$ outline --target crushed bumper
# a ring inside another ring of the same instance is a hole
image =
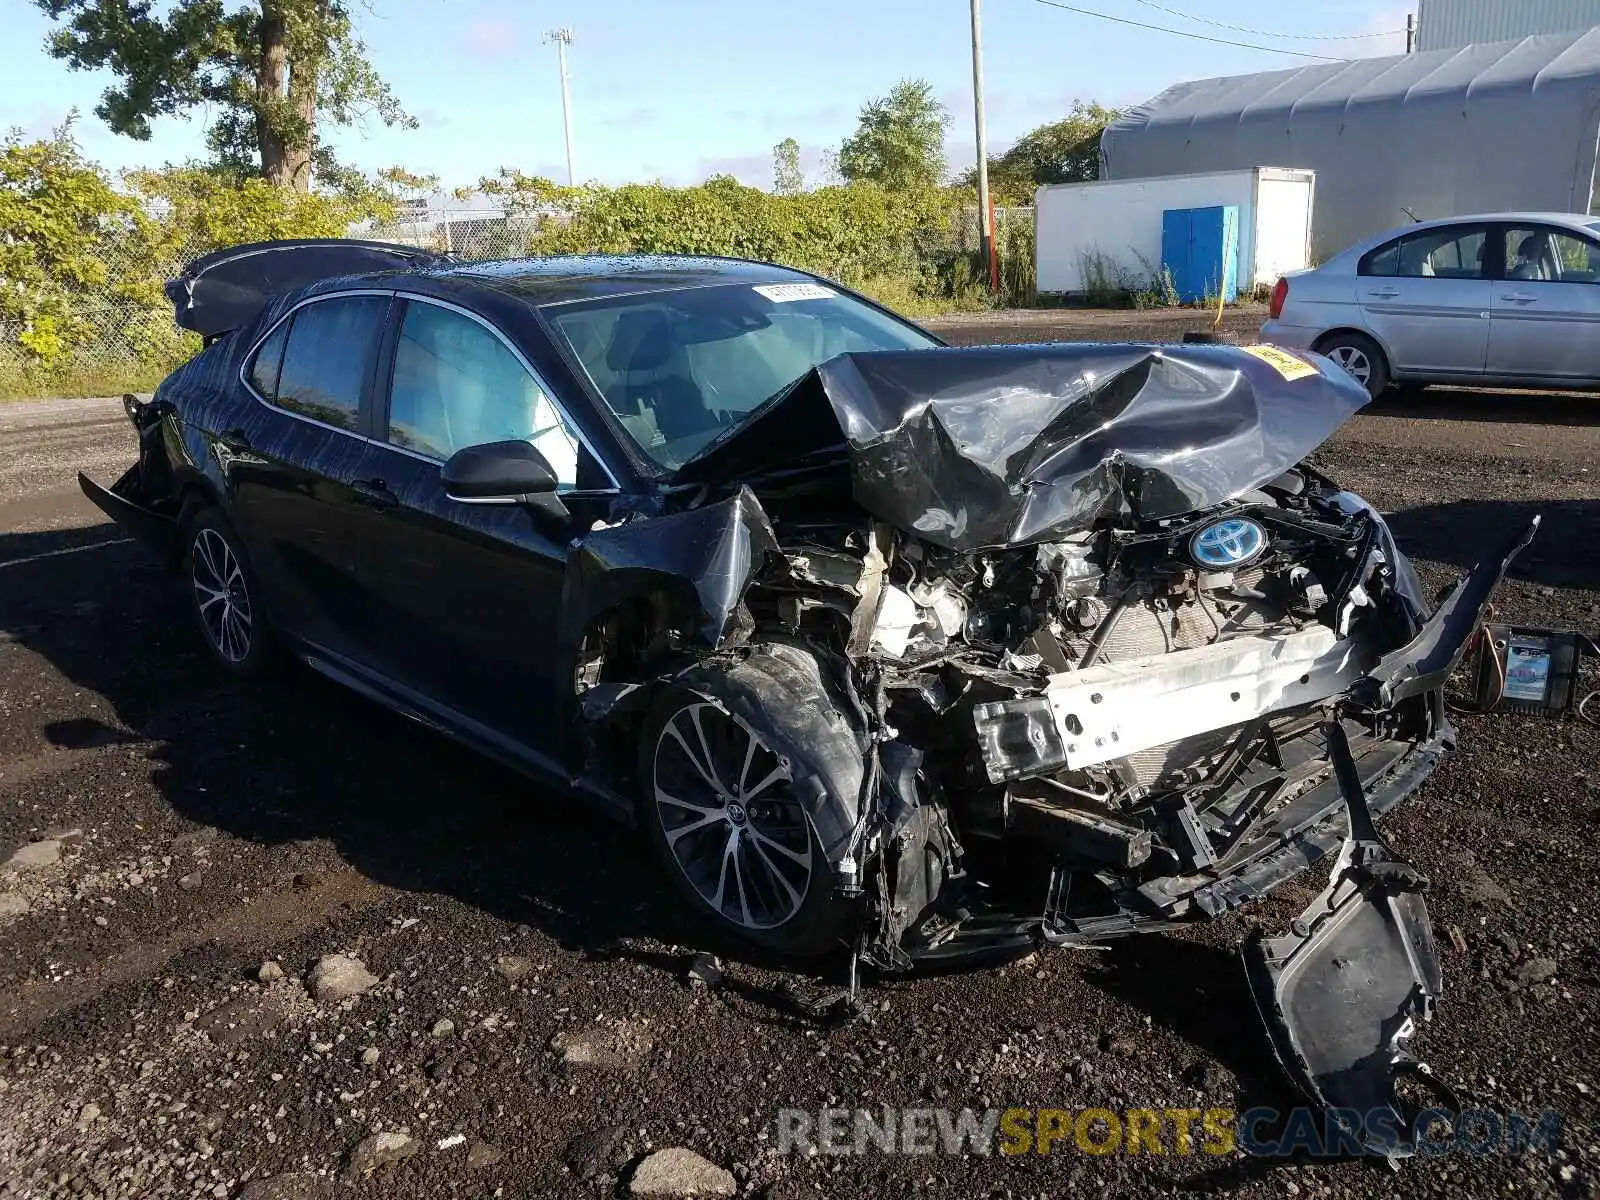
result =
[[[1331,629],[1318,625],[1291,632],[1240,637],[1192,650],[1145,656],[1053,675],[1042,694],[978,705],[974,710],[975,727],[988,778],[997,784],[1060,769],[1082,769],[1202,733],[1322,701],[1347,691],[1366,675],[1378,658],[1352,639],[1339,639]]]
[[[1258,932],[1242,948],[1248,980],[1277,1057],[1296,1086],[1337,1117],[1352,1151],[1399,1159],[1415,1152],[1423,1112],[1400,1098],[1396,1085],[1405,1077],[1425,1081],[1449,1113],[1460,1112],[1454,1094],[1410,1052],[1409,1042],[1421,1024],[1430,1020],[1442,987],[1442,973],[1423,894],[1429,881],[1381,842],[1342,727],[1329,726],[1329,746],[1348,819],[1348,832],[1325,889],[1279,937]]]
[[[173,517],[156,511],[133,497],[137,495],[140,467],[131,467],[109,490],[80,471],[78,477],[79,485],[85,496],[112,519],[169,565],[178,562],[181,550],[177,524]]]
[[[170,407],[158,401],[144,402],[131,393],[122,397],[124,411],[139,437],[139,459],[108,489],[81,472],[78,476],[79,485],[86,498],[158,556],[165,565],[173,568],[181,559],[181,542],[172,500],[171,476],[161,433]]]

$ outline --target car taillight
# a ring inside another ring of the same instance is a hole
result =
[[[1280,318],[1289,293],[1289,281],[1285,278],[1280,278],[1274,287],[1271,295],[1269,307],[1269,318],[1275,320]]]

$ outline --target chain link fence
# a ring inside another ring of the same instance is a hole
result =
[[[149,245],[131,240],[107,242],[96,256],[104,268],[102,283],[92,292],[63,295],[50,314],[26,324],[0,319],[0,400],[25,396],[104,394],[148,390],[199,347],[199,339],[176,327],[161,285],[204,251],[202,247],[186,248],[157,256]]]
[[[27,326],[0,321],[0,399],[28,396],[103,394],[148,390],[199,347],[198,339],[177,328],[160,286],[210,247],[187,247],[156,258],[145,244],[113,243],[104,250],[105,282],[97,293],[75,297],[58,317]],[[511,216],[489,209],[404,207],[396,220],[352,226],[350,236],[435,250],[469,262],[521,257],[536,252],[541,231],[560,216],[538,218]],[[933,248],[945,286],[957,306],[977,306],[987,301],[987,285],[980,258],[976,209],[966,209],[953,219],[945,246]],[[1033,299],[1034,229],[1032,208],[995,210],[1003,302],[1024,305]],[[897,293],[878,297],[892,306],[904,305],[910,296]]]

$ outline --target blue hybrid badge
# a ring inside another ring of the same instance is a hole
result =
[[[1189,551],[1194,562],[1203,568],[1222,569],[1241,566],[1252,562],[1262,554],[1267,545],[1267,536],[1263,527],[1255,521],[1244,518],[1232,518],[1209,525],[1194,535],[1190,542]]]

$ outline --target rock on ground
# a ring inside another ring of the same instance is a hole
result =
[[[534,969],[534,964],[530,958],[518,955],[506,955],[500,957],[496,962],[495,970],[509,981],[515,983],[520,981],[532,973]]]
[[[313,994],[319,1002],[328,1003],[341,1001],[361,994],[377,984],[378,979],[368,971],[360,960],[342,954],[333,954],[324,957],[316,963],[309,975],[308,984]]]
[[[636,1169],[629,1183],[629,1194],[636,1196],[683,1197],[727,1197],[736,1195],[737,1187],[733,1174],[688,1149],[673,1147],[656,1151],[645,1158]]]
[[[46,839],[21,846],[4,865],[7,867],[20,870],[55,865],[61,858],[61,841],[57,839]]]
[[[717,988],[723,983],[723,972],[719,960],[711,954],[702,952],[694,956],[686,972],[686,982],[692,988]]]
[[[348,1176],[353,1179],[359,1179],[381,1168],[410,1157],[417,1152],[418,1144],[408,1136],[393,1132],[386,1132],[373,1135],[363,1140],[354,1147],[349,1156],[346,1169]]]
[[[636,1068],[654,1047],[654,1038],[644,1022],[623,1020],[610,1026],[598,1025],[585,1029],[559,1032],[552,1040],[551,1046],[561,1055],[564,1065],[571,1067],[589,1067],[617,1070],[630,1070]]]
[[[495,1165],[501,1162],[504,1157],[504,1152],[492,1144],[482,1141],[475,1141],[469,1147],[467,1157],[467,1166],[472,1169],[480,1169]]]
[[[1535,958],[1523,963],[1516,972],[1517,981],[1527,984],[1543,982],[1555,976],[1559,969],[1555,960],[1546,958]]]

